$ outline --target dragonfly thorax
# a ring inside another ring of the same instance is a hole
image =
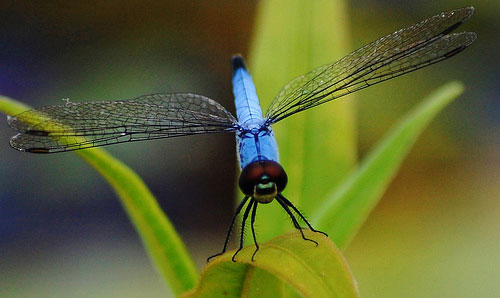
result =
[[[286,173],[280,164],[274,161],[268,160],[262,160],[260,161],[256,161],[249,164],[243,169],[239,179],[239,187],[245,195],[252,197],[260,203],[270,203],[275,197],[275,196],[283,191],[287,183],[287,177]]]
[[[260,131],[269,130],[269,125],[267,124],[265,119],[253,118],[251,118],[244,122],[245,123],[240,123],[240,128],[243,133],[247,133],[258,134]]]

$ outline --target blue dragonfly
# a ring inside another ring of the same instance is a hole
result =
[[[9,125],[19,133],[9,140],[12,147],[23,152],[40,153],[52,153],[70,151],[126,142],[202,134],[231,132],[236,134],[239,163],[242,169],[239,179],[239,186],[244,196],[233,217],[221,252],[215,256],[225,253],[238,214],[245,208],[240,229],[239,247],[232,257],[233,262],[243,246],[243,239],[246,223],[250,216],[252,235],[256,248],[252,256],[252,261],[259,248],[255,233],[254,225],[258,204],[267,204],[276,200],[290,217],[293,224],[305,240],[318,244],[305,236],[296,215],[313,231],[317,232],[296,207],[282,193],[288,181],[285,169],[279,164],[278,149],[271,125],[292,115],[373,85],[449,58],[460,52],[475,41],[477,35],[472,32],[450,33],[469,18],[475,12],[472,6],[438,14],[421,22],[395,32],[366,45],[334,63],[320,67],[289,82],[277,95],[264,116],[262,112],[253,82],[242,57],[237,55],[232,58],[233,82],[237,119],[220,104],[204,96],[190,93],[170,94],[151,94],[128,100],[73,103],[69,101],[60,105],[42,107],[8,118]]]

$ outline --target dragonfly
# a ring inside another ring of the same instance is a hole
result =
[[[312,231],[326,234],[314,228],[296,207],[283,195],[288,179],[285,171],[279,162],[278,147],[272,129],[272,125],[290,116],[368,87],[447,59],[461,52],[476,40],[476,34],[472,32],[451,33],[472,16],[474,7],[465,7],[441,13],[369,43],[334,63],[325,65],[294,79],[284,86],[272,102],[264,117],[261,109],[254,84],[242,56],[238,55],[232,57],[233,77],[232,81],[236,110],[236,118],[219,103],[205,96],[191,93],[161,94],[146,95],[127,100],[110,101],[74,102],[67,101],[63,104],[41,107],[8,118],[8,124],[18,133],[9,140],[12,147],[23,152],[38,153],[55,153],[96,147],[119,143],[213,133],[232,133],[236,135],[238,158],[241,169],[238,184],[244,196],[236,209],[227,233],[222,251],[212,257],[225,253],[238,215],[244,210],[241,222],[238,248],[232,257],[233,262],[243,247],[245,229],[249,218],[255,248],[252,261],[259,249],[254,226],[258,206],[276,201],[289,216],[295,228],[300,232],[303,239],[318,244],[315,240],[306,237],[297,217]]]

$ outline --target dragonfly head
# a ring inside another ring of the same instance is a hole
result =
[[[252,197],[260,203],[270,203],[275,197],[279,193],[283,191],[287,183],[287,176],[284,170],[280,164],[276,162],[268,160],[256,161],[249,164],[243,169],[239,179],[239,187],[245,195]]]

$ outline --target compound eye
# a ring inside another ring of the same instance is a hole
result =
[[[254,162],[247,165],[242,171],[239,178],[239,186],[244,194],[249,196],[253,196],[254,187],[258,184],[260,180],[264,173],[264,169],[259,162]]]
[[[254,195],[255,186],[259,184],[274,182],[276,185],[276,189],[278,193],[284,190],[287,183],[287,176],[283,168],[276,162],[267,160],[265,161],[259,161],[251,163],[243,169],[239,179],[239,186],[242,191],[245,195],[252,196]]]

